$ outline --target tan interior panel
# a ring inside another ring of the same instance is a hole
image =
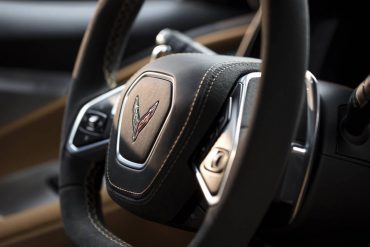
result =
[[[50,246],[51,242],[53,247],[72,246],[65,235],[60,218],[59,202],[55,202],[8,217],[0,220],[0,247],[44,246]],[[105,189],[102,193],[102,199],[105,217],[108,226],[118,236],[134,246],[186,246],[192,238],[193,233],[165,226],[152,222],[144,220],[121,208],[110,199]]]
[[[22,169],[48,161],[57,159],[59,151],[60,139],[64,108],[66,100],[64,97],[54,101],[23,117],[7,125],[0,129],[0,148],[1,152],[0,159],[0,177]]]

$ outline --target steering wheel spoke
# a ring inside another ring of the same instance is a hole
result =
[[[123,85],[102,94],[91,100],[84,105],[79,112],[73,124],[67,143],[67,149],[71,154],[85,156],[85,157],[93,155],[95,158],[94,154],[98,155],[105,154],[109,141],[110,131],[112,126],[113,118],[115,114],[120,93],[122,92],[125,86]]]
[[[195,163],[194,167],[197,179],[204,195],[209,205],[214,205],[219,202],[233,164],[238,145],[240,129],[247,126],[246,122],[249,118],[248,115],[253,113],[249,112],[244,113],[244,111],[252,107],[246,107],[254,101],[255,97],[255,90],[256,82],[261,76],[261,72],[253,72],[239,79],[223,109],[216,120],[216,125],[206,136],[201,148],[199,148],[201,152],[198,156],[201,160],[200,164]],[[247,93],[251,86],[252,93]],[[247,96],[249,101],[246,102]]]

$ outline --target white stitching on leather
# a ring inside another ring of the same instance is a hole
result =
[[[87,211],[90,222],[94,227],[97,231],[105,237],[117,244],[124,247],[131,247],[131,246],[120,239],[103,226],[97,216],[95,206],[91,205],[92,204],[96,204],[90,199],[89,195],[90,193],[89,191],[92,185],[89,181],[89,176],[93,176],[90,174],[92,174],[94,167],[98,164],[92,164],[92,165],[88,172],[85,189],[87,190],[85,194],[85,198],[87,205],[88,210]]]
[[[90,220],[90,221],[95,228],[97,229],[97,231],[110,240],[119,245],[124,247],[128,247],[131,245],[128,245],[124,244],[124,242],[116,240],[117,239],[114,239],[107,234],[102,230],[101,229],[95,222],[91,217],[90,212],[88,212],[88,216]]]
[[[109,173],[109,165],[107,165],[106,173],[107,181],[115,188],[122,191],[135,195],[140,195],[146,192],[150,187],[153,183],[165,164],[172,153],[175,147],[187,125],[190,119],[190,117],[194,109],[194,106],[199,94],[201,88],[207,76],[211,70],[215,68],[215,66],[219,65],[221,66],[225,64],[229,64],[230,65],[225,67],[217,73],[215,77],[212,81],[210,87],[206,93],[206,98],[191,133],[185,142],[185,143],[173,162],[172,163],[167,172],[157,187],[156,192],[163,182],[177,159],[184,149],[194,131],[195,128],[199,121],[201,114],[205,107],[205,105],[208,99],[209,94],[212,88],[215,81],[222,72],[230,68],[238,65],[243,64],[242,62],[230,64],[228,62],[223,62],[225,63],[220,63],[212,65],[205,73],[199,85],[196,93],[194,97],[188,114],[184,124],[181,129],[170,149],[165,159],[162,163],[158,171],[151,181],[145,188],[142,192],[135,192],[127,190],[116,185],[111,181]]]
[[[129,18],[130,14],[126,14],[127,12],[131,12],[134,5],[139,3],[134,3],[134,0],[123,0],[122,4],[119,11],[118,15],[114,21],[112,31],[111,31],[107,46],[105,51],[103,63],[103,71],[107,82],[109,86],[114,87],[116,84],[115,72],[113,67],[114,65],[112,60],[115,59],[115,55],[117,54],[117,50],[122,44],[121,42],[117,42],[117,39],[123,38],[122,28],[126,26],[121,23],[127,22]]]

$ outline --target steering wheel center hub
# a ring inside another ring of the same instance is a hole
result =
[[[122,104],[120,114],[118,125],[117,151],[117,158],[122,164],[135,169],[143,169],[150,153],[164,125],[171,107],[172,97],[172,78],[158,73],[145,73],[136,80],[127,92]]]
[[[180,55],[163,57],[147,65],[130,80],[123,91],[113,123],[106,173],[108,192],[120,204],[138,214],[161,221],[167,221],[172,219],[195,192],[198,187],[194,174],[192,159],[204,137],[212,127],[238,80],[244,74],[258,70],[259,62],[255,60],[222,56],[213,56],[198,54],[184,54]]]

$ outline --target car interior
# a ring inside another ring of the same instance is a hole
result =
[[[0,247],[43,246],[236,246],[266,247],[299,246],[370,246],[370,47],[367,36],[370,25],[366,1],[299,0],[0,0]]]

